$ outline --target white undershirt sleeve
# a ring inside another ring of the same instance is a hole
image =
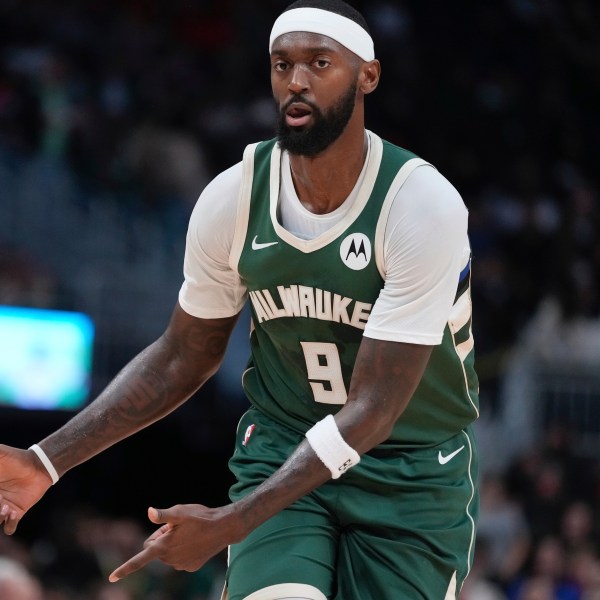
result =
[[[237,273],[230,268],[229,259],[235,228],[238,201],[242,175],[242,164],[238,163],[218,176],[204,189],[193,210],[188,228],[184,261],[184,282],[179,293],[179,303],[187,313],[200,318],[219,318],[233,316],[241,310],[246,300],[246,289]]]
[[[439,344],[453,304],[461,271],[469,261],[470,252],[467,231],[468,212],[458,192],[439,172],[427,164],[415,169],[398,192],[392,204],[385,232],[383,252],[384,256],[385,284],[373,308],[363,335],[376,339],[430,345]]]

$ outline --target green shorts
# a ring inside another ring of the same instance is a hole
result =
[[[471,565],[478,508],[476,447],[469,428],[438,446],[407,451],[372,451],[363,456],[360,463],[337,480],[331,480],[263,524],[240,543],[231,546],[227,577],[229,600],[242,600],[258,590],[279,584],[298,583],[316,587],[330,600],[436,600],[455,599]],[[230,492],[231,499],[235,501],[246,495],[279,468],[304,437],[276,423],[255,409],[251,409],[242,418],[230,467],[237,479]]]

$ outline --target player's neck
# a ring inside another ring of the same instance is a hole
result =
[[[296,192],[301,202],[306,209],[316,214],[324,214],[332,212],[342,204],[353,190],[364,165],[368,147],[368,140],[363,126],[357,131],[347,130],[332,144],[323,152],[315,157],[309,157],[297,155],[290,155],[290,164],[292,177]]]

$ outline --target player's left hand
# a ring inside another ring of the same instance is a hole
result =
[[[140,569],[153,560],[158,559],[177,570],[194,571],[200,568],[212,557],[232,543],[237,541],[234,505],[217,508],[210,508],[200,505],[177,505],[168,509],[148,508],[148,516],[151,522],[163,525],[145,541],[143,550],[116,569],[109,577],[109,581],[114,582]]]

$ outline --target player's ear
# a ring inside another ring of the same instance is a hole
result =
[[[380,62],[376,59],[368,62],[365,62],[361,65],[358,82],[358,89],[364,94],[368,94],[375,90],[379,82],[381,71],[381,67]]]

